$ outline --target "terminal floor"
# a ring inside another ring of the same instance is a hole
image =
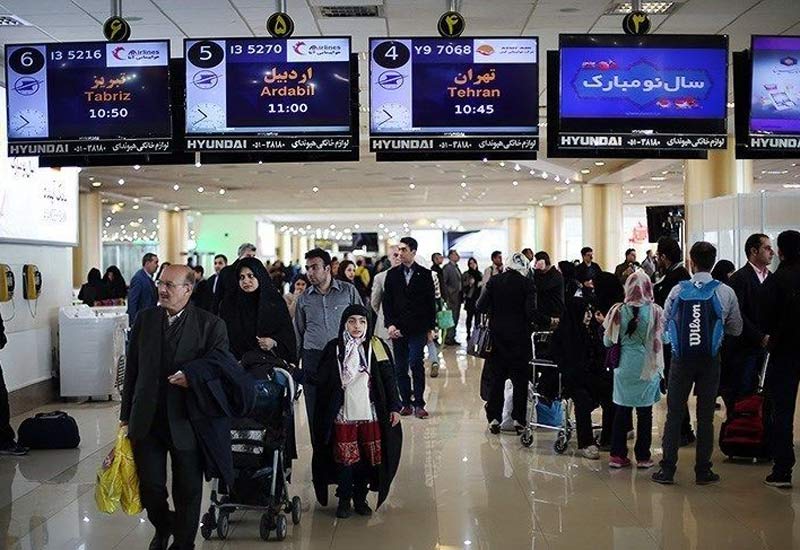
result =
[[[198,549],[379,549],[383,550],[452,549],[620,549],[641,550],[661,548],[714,550],[800,548],[800,488],[788,492],[761,485],[769,466],[726,462],[717,452],[715,469],[723,477],[720,486],[696,487],[692,478],[693,448],[681,450],[677,486],[665,487],[649,482],[650,471],[609,471],[605,454],[599,462],[575,457],[574,441],[564,456],[553,452],[554,432],[537,432],[532,448],[523,448],[516,436],[488,434],[478,393],[481,363],[450,347],[444,350],[441,377],[428,380],[429,420],[404,419],[403,461],[388,501],[372,518],[335,519],[333,507],[322,508],[314,501],[310,478],[310,448],[303,405],[298,423],[300,460],[296,464],[292,492],[304,500],[304,517],[283,543],[260,541],[258,533],[258,513],[235,513],[227,541],[197,539]],[[154,531],[144,518],[98,513],[93,496],[96,471],[115,439],[118,403],[90,403],[77,405],[51,405],[44,409],[65,408],[79,421],[82,439],[80,449],[68,451],[38,451],[20,459],[0,458],[0,549],[146,549]],[[654,455],[658,458],[664,414],[663,403],[657,407],[654,429]]]

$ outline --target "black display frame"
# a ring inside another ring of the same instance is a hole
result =
[[[537,160],[541,139],[541,125],[537,119],[536,132],[528,134],[516,134],[490,133],[483,135],[467,134],[463,132],[442,133],[438,132],[416,132],[412,134],[373,134],[371,124],[368,125],[368,136],[370,152],[375,153],[377,162],[403,162],[448,160],[457,161],[492,160]],[[539,36],[480,36],[461,36],[450,38],[438,36],[408,36],[368,37],[368,74],[370,87],[372,80],[372,41],[427,40],[445,42],[459,40],[484,40],[535,39],[537,51],[537,89],[535,97],[537,104],[541,89],[539,74],[541,63],[541,40]],[[508,145],[513,141],[523,140],[529,143],[529,148],[494,150],[477,148],[476,144],[489,139],[500,145]],[[400,145],[410,145],[419,140],[426,140],[430,142],[431,148],[400,147]],[[376,146],[379,140],[394,141],[398,146],[382,150]]]
[[[43,166],[82,166],[86,164],[63,164],[69,159],[77,158],[126,157],[148,158],[152,156],[167,156],[175,150],[174,131],[174,105],[170,99],[168,103],[168,115],[171,125],[169,136],[154,136],[130,138],[103,138],[96,136],[81,136],[57,139],[52,138],[12,139],[7,136],[8,156],[38,156],[42,158],[61,158],[56,164],[39,163]],[[79,45],[83,48],[92,45],[105,47],[110,42],[100,40],[94,41],[15,43],[4,44],[4,62],[9,48],[31,46],[48,46],[55,43],[60,46]],[[127,44],[165,42],[167,49],[167,78],[168,94],[170,98],[174,97],[171,40],[167,39],[143,39],[124,42]],[[5,63],[4,71],[7,93],[5,109],[6,120],[9,121],[9,102],[8,98],[9,66]],[[108,151],[107,148],[130,148],[135,147],[137,151]]]

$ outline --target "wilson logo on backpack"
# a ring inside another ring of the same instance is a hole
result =
[[[704,284],[685,281],[680,283],[680,291],[672,303],[667,328],[672,346],[673,357],[683,362],[707,362],[719,354],[724,330],[721,305],[715,293],[720,283],[715,280]]]

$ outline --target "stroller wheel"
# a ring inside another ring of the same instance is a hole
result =
[[[300,496],[294,496],[291,502],[291,510],[292,524],[296,525],[300,524],[302,516],[302,504]]]
[[[202,516],[200,529],[201,535],[205,540],[209,540],[211,538],[213,531],[216,527],[216,522],[215,515],[213,509]]]
[[[526,430],[522,432],[520,438],[521,444],[525,447],[531,447],[533,443],[533,435],[530,430]]]
[[[260,536],[264,541],[268,541],[270,537],[270,534],[273,528],[273,521],[269,513],[264,513],[261,517],[259,526]]]
[[[279,514],[276,518],[276,540],[282,541],[286,538],[288,529],[288,524],[286,516],[283,514]]]
[[[554,443],[553,447],[554,451],[558,454],[563,454],[567,448],[568,442],[565,436],[559,434],[559,436]]]
[[[222,540],[226,539],[229,533],[229,513],[221,511],[218,518],[217,527],[217,533],[218,537]]]

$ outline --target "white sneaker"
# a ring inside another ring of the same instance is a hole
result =
[[[584,458],[591,460],[598,460],[600,457],[600,455],[598,447],[594,445],[589,446],[578,450],[578,455]]]

